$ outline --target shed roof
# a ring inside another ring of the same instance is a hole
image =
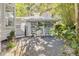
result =
[[[59,16],[56,15],[52,17],[48,16],[33,16],[21,17],[16,17],[16,19],[19,19],[27,21],[32,21],[30,22],[35,21],[50,21],[50,20],[54,21],[58,21],[60,18],[61,20],[60,16]]]

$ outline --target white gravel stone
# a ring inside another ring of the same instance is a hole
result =
[[[44,42],[44,44],[47,44],[49,42]]]
[[[45,50],[45,48],[41,46],[35,46],[35,50],[37,51],[41,50]]]
[[[52,40],[52,42],[55,42],[55,40]]]
[[[48,47],[53,47],[53,45],[48,44]]]

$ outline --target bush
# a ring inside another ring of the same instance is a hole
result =
[[[15,43],[14,43],[10,41],[9,41],[7,45],[7,48],[14,48],[15,47]]]
[[[9,36],[7,36],[7,40],[11,41],[15,35],[14,31],[11,31]]]
[[[71,43],[71,47],[75,49],[78,47],[78,44],[74,39]]]
[[[63,33],[63,37],[66,39],[71,40],[71,41],[76,39],[76,33],[74,31],[70,30],[66,30],[66,31],[67,32]]]
[[[50,34],[52,34],[60,38],[63,38],[68,40],[72,40],[76,38],[76,34],[75,29],[73,24],[71,28],[71,26],[66,26],[65,24],[61,23],[60,24],[56,24],[50,31]]]
[[[78,41],[77,43],[78,38],[77,40],[76,37],[75,26],[74,25],[70,26],[66,25],[62,23],[58,24],[60,23],[56,24],[50,31],[50,35],[52,33],[54,35],[60,38],[66,39],[67,40],[71,42],[71,46],[72,48],[76,48],[78,45]]]
[[[10,34],[11,37],[14,37],[15,35],[14,31],[11,31]]]
[[[11,48],[15,47],[15,41],[14,43],[13,38],[15,35],[14,31],[11,31],[9,36],[7,36],[8,43],[7,44],[7,48]]]

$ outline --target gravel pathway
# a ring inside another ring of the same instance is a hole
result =
[[[36,38],[33,37],[29,38],[23,38],[18,40],[22,40],[20,41],[24,43],[22,47],[26,47],[26,51],[28,51],[23,54],[23,55],[32,56],[62,56],[63,54],[62,55],[64,43],[63,40],[57,39],[53,37],[38,37]],[[22,43],[21,42],[21,44],[22,44]]]
[[[63,40],[57,39],[54,37],[35,37],[37,38],[31,37],[24,37],[26,38],[21,38],[17,39],[17,46],[20,50],[21,48],[21,51],[24,53],[22,54],[20,55],[24,56],[62,56],[63,55],[63,51],[64,41]],[[19,51],[17,48],[16,51]],[[4,46],[5,46],[5,45],[4,44]],[[19,48],[19,46],[20,46],[20,47]],[[25,51],[26,52],[24,52],[24,51]]]

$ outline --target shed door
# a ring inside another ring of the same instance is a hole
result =
[[[16,26],[16,37],[21,37],[25,36],[25,30],[23,29],[25,29],[23,25],[21,24],[17,25]]]

